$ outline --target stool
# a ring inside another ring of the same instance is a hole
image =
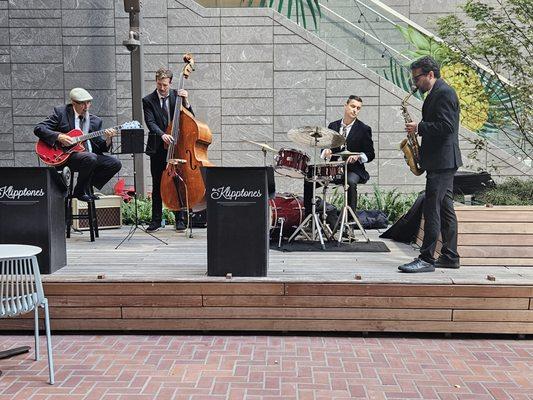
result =
[[[78,210],[78,214],[73,214],[73,209],[72,204],[74,184],[74,173],[73,171],[68,192],[68,194],[65,200],[66,235],[67,238],[70,238],[71,229],[73,220],[88,220],[90,236],[90,241],[92,242],[99,237],[97,217],[95,204],[94,200],[88,201],[87,214],[80,214]],[[93,195],[94,193],[91,185],[89,194]]]

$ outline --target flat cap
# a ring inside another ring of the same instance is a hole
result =
[[[93,98],[87,90],[77,87],[79,88],[73,88],[70,92],[69,96],[71,100],[79,102],[82,102],[91,101]]]

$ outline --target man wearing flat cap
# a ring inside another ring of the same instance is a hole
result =
[[[99,136],[84,142],[85,151],[72,153],[65,164],[73,171],[78,171],[78,178],[72,195],[83,202],[99,198],[91,194],[90,185],[100,189],[121,169],[121,162],[116,158],[102,154],[110,149],[112,136],[117,132],[112,129],[106,129],[105,137]],[[73,140],[67,133],[74,129],[78,129],[86,133],[102,130],[102,119],[95,115],[88,113],[93,99],[88,91],[82,88],[73,88],[69,95],[71,103],[55,107],[52,114],[34,128],[35,135],[51,146],[57,145],[66,146],[73,144]]]

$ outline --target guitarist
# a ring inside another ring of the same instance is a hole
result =
[[[72,171],[78,171],[78,178],[72,195],[82,201],[95,200],[99,197],[91,193],[90,189],[91,185],[101,189],[121,168],[121,162],[116,158],[103,154],[111,147],[111,139],[117,132],[113,129],[107,129],[104,137],[96,137],[84,142],[85,151],[72,153],[64,165],[69,167]],[[34,134],[51,146],[57,145],[66,146],[73,144],[73,140],[67,133],[74,129],[78,129],[86,133],[102,130],[102,119],[95,115],[89,113],[93,98],[88,91],[82,88],[75,88],[70,91],[69,97],[72,103],[54,107],[54,112],[34,128]]]

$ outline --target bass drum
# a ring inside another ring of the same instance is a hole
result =
[[[270,218],[270,237],[279,237],[280,230],[282,237],[289,237],[297,228],[301,223],[305,217],[305,210],[303,200],[304,199],[292,193],[278,193],[274,198],[269,200]]]

